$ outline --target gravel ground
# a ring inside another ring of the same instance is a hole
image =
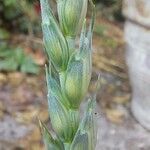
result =
[[[98,128],[99,126],[98,133],[98,138],[96,150],[150,150],[150,132],[144,129],[132,116],[127,109],[127,116],[123,123],[118,125],[116,124],[114,124],[107,120],[105,116],[103,115],[101,115],[99,120],[98,121]]]

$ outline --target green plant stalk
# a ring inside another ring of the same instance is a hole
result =
[[[40,0],[41,2],[42,25],[43,33],[43,39],[45,48],[50,64],[49,71],[46,67],[46,76],[48,92],[48,103],[49,113],[53,130],[55,134],[53,132],[49,132],[43,123],[39,122],[47,150],[94,150],[96,143],[96,135],[93,114],[94,109],[96,101],[95,96],[90,98],[87,104],[87,108],[83,117],[81,121],[79,116],[80,114],[79,110],[81,102],[82,102],[87,92],[89,84],[91,78],[92,66],[91,58],[92,44],[92,35],[94,23],[94,18],[95,14],[94,7],[92,0],[89,0],[93,11],[91,21],[88,30],[86,28],[86,22],[85,20],[88,0],[57,0],[57,4],[59,23],[54,16],[50,7],[48,0]],[[75,47],[77,34],[82,27],[80,38],[79,48]],[[51,67],[51,63],[54,68],[56,72],[54,73]]]
[[[64,146],[65,150],[70,150],[70,147],[71,143],[64,143]]]

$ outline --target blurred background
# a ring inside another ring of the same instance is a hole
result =
[[[38,125],[37,118],[38,116],[44,123],[49,123],[49,118],[47,108],[47,100],[46,96],[47,91],[46,87],[44,65],[47,61],[43,48],[41,27],[40,6],[38,0],[0,0],[0,150],[44,150]],[[125,19],[122,14],[122,9],[123,5],[121,0],[95,0],[97,13],[93,41],[93,72],[91,84],[89,88],[89,93],[93,92],[94,84],[97,79],[97,74],[101,73],[101,89],[97,96],[98,108],[100,112],[98,119],[98,125],[99,129],[97,150],[150,150],[150,133],[143,128],[132,116],[130,112],[131,90],[125,58],[125,51],[124,28]],[[55,14],[56,12],[56,4],[55,0],[49,0]],[[90,17],[90,8],[87,15],[88,20]]]

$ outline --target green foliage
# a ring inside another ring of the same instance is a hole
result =
[[[32,26],[34,26],[34,28],[32,27],[32,30],[35,31],[39,31],[38,16],[39,11],[40,11],[37,6],[38,6],[38,1],[34,0],[0,0],[0,26],[1,26],[9,31],[11,31],[13,32],[18,31],[26,33],[29,32],[29,27]],[[13,31],[11,30],[13,29]]]
[[[40,121],[40,126],[44,141],[45,145],[47,149],[48,150],[94,150],[96,145],[96,139],[97,141],[96,133],[97,129],[95,125],[94,112],[95,105],[96,101],[94,97],[90,98],[87,104],[87,107],[82,120],[81,121],[75,135],[72,135],[73,139],[69,146],[68,144],[62,142],[62,140],[57,137],[53,132],[50,133],[46,126]],[[68,123],[70,125],[74,122],[65,122]],[[65,126],[67,124],[64,124],[64,128]],[[63,114],[60,116],[63,117]],[[62,119],[63,121],[63,118],[59,118]],[[69,132],[68,130],[66,133]],[[58,124],[60,123],[58,122],[57,122]],[[57,121],[59,121],[58,119]]]
[[[108,47],[111,48],[109,47],[113,48],[113,49],[117,47],[117,45],[118,45],[116,40],[112,37],[111,37],[104,33],[108,31],[106,30],[108,30],[106,26],[102,25],[96,25],[94,29],[94,32],[101,37],[102,42],[102,46]]]
[[[1,21],[6,21],[11,20],[20,15],[21,13],[20,9],[16,9],[18,8],[17,0],[0,0],[1,6],[0,5],[1,9],[0,12],[1,10]]]
[[[44,37],[44,43],[46,51],[49,57],[56,68],[57,69],[60,71],[62,71],[67,68],[66,67],[68,62],[69,56],[69,51],[65,38],[64,38],[62,33],[60,29],[59,30],[59,26],[52,14],[51,10],[49,10],[48,5],[47,7],[44,3],[42,9],[42,19],[43,21],[42,26]]]
[[[104,4],[106,6],[110,6],[117,3],[117,1],[120,1],[118,0],[94,0],[97,2]]]
[[[3,46],[2,48],[1,46],[0,53],[0,71],[20,71],[24,73],[28,73],[37,74],[39,72],[39,68],[33,60],[31,56],[25,55],[22,49],[21,48],[17,48],[15,49],[9,48],[5,46]]]
[[[87,108],[83,117],[80,122],[80,114],[79,109],[80,105],[84,98],[87,92],[91,77],[92,67],[92,38],[94,23],[95,14],[93,2],[89,0],[92,8],[92,18],[88,29],[86,29],[86,19],[85,21],[88,0],[57,0],[57,6],[59,22],[58,22],[53,14],[49,4],[48,0],[41,0],[42,22],[44,44],[46,52],[48,56],[49,62],[49,70],[46,66],[46,76],[48,92],[48,108],[51,121],[52,129],[55,133],[51,132],[40,122],[41,129],[46,148],[49,150],[94,150],[96,145],[96,130],[94,116],[94,111],[96,100],[95,96],[88,101]],[[75,45],[78,32],[82,27],[79,46],[78,49]]]
[[[74,38],[76,37],[77,33],[78,32],[80,28],[82,23],[83,23],[87,10],[87,0],[75,0],[77,1],[73,0],[70,0],[65,2],[65,4],[62,0],[58,0],[58,10],[59,22],[62,30],[64,34],[64,35]]]
[[[122,0],[95,0],[98,4],[98,10],[102,15],[103,16],[108,19],[113,20],[124,21],[124,19],[122,15]]]
[[[9,38],[10,36],[9,32],[3,28],[0,28],[0,40],[5,40]]]
[[[96,145],[96,139],[97,141],[96,134],[96,129],[93,110],[94,110],[96,104],[96,100],[94,95],[89,101],[88,101],[86,110],[82,120],[77,131],[73,141],[71,145],[71,150],[94,150]]]
[[[59,138],[58,140],[58,137],[53,133],[52,132],[50,133],[46,126],[39,120],[39,122],[40,126],[44,141],[46,149],[49,150],[64,150],[64,146],[62,142],[61,142]]]
[[[107,27],[103,25],[95,25],[94,32],[98,34],[98,35],[102,37],[105,36],[105,32],[107,29]]]
[[[16,0],[4,0],[4,5],[7,6],[14,6],[16,4]]]

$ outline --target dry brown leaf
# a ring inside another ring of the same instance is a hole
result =
[[[4,112],[6,109],[6,108],[2,102],[0,100],[0,119],[3,119],[4,113]]]
[[[13,115],[16,121],[20,123],[27,124],[29,124],[35,120],[35,119],[38,115],[38,109],[37,109],[33,107],[28,106],[30,107],[28,108],[24,111],[15,112]]]
[[[99,64],[95,64],[97,68],[108,72],[114,74],[114,75],[124,79],[127,79],[127,74],[123,72],[117,71],[118,70],[114,68],[101,62],[97,63]]]
[[[8,83],[14,86],[16,86],[20,85],[23,81],[25,77],[25,74],[18,72],[12,72],[14,73],[9,73],[7,77],[8,77]]]
[[[7,81],[7,76],[5,74],[1,73],[0,74],[0,85],[5,84]]]
[[[112,99],[112,101],[118,104],[124,104],[128,103],[131,97],[131,94],[127,94],[122,96],[117,96]]]
[[[110,121],[114,123],[118,123],[116,124],[122,123],[125,116],[124,112],[120,110],[114,109],[106,109],[106,116],[108,119]]]
[[[45,122],[46,121],[49,119],[49,116],[47,108],[45,108],[45,106],[40,107],[42,108],[38,107],[28,106],[25,111],[23,111],[15,112],[13,115],[16,121],[20,123],[26,124],[30,124],[31,122],[35,122],[37,121],[37,117],[40,117],[38,118],[42,120],[41,121]]]
[[[41,142],[32,142],[30,146],[30,150],[45,150],[45,147],[41,144],[39,143]]]
[[[2,101],[0,101],[0,109],[1,111],[5,111],[6,109],[6,108]]]
[[[38,127],[38,125],[30,124],[30,125],[34,126],[31,128],[33,128],[31,132],[23,138],[21,139],[19,139],[18,144],[19,145],[21,146],[19,147],[23,147],[23,150],[44,150],[44,149],[43,145],[41,141],[42,141],[42,137],[40,131]]]
[[[4,115],[4,112],[0,110],[0,119],[3,119]]]
[[[39,142],[40,141],[42,137],[41,138],[41,133],[39,128],[38,125],[35,125],[32,132],[28,137],[28,140],[34,142]]]
[[[40,109],[39,112],[38,116],[41,121],[44,122],[48,121],[49,117],[48,108],[47,108],[44,107]]]
[[[33,58],[36,64],[41,66],[45,64],[46,62],[46,56],[45,58],[43,54],[44,53],[38,52],[34,54],[33,53]]]
[[[37,83],[37,79],[38,81],[37,77],[33,76],[28,77],[30,76],[28,76],[26,79],[26,83],[32,86],[37,86],[38,84]]]

